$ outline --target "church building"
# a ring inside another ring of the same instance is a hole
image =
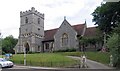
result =
[[[33,7],[32,6],[31,10],[26,11],[24,12],[20,12],[20,22],[19,35],[18,42],[15,48],[17,53],[21,53],[25,51],[28,52],[49,52],[61,50],[72,49],[81,50],[80,46],[79,42],[80,44],[79,37],[81,36],[85,36],[89,37],[92,36],[96,36],[95,30],[96,32],[96,27],[91,27],[87,28],[86,24],[86,20],[83,24],[71,25],[70,24],[66,19],[65,17],[60,27],[58,28],[53,29],[49,30],[44,30],[44,14],[39,12]]]

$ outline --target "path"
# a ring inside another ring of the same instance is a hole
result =
[[[90,69],[114,69],[112,68],[107,66],[101,63],[87,59],[86,62],[89,70]],[[80,57],[72,56],[66,56],[74,59],[82,59]]]

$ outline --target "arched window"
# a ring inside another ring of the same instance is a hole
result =
[[[68,36],[65,32],[62,36],[62,45],[63,47],[67,47],[68,45]]]
[[[28,23],[28,18],[26,16],[25,21],[25,23]]]

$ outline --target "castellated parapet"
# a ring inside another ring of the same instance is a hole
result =
[[[44,14],[37,11],[37,9],[36,11],[34,7],[32,7],[31,10],[28,10],[24,12],[21,11],[20,13],[20,17],[22,17],[30,14],[34,14],[44,19]]]

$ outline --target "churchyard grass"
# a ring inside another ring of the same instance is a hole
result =
[[[81,57],[79,56],[83,55],[83,52],[56,52],[54,53],[43,53],[31,54],[27,54],[26,58],[27,60],[27,65],[35,66],[50,67],[69,67],[80,64],[80,60],[77,61],[73,59],[66,57],[67,56],[76,56]],[[109,58],[110,54],[107,52],[85,52],[85,54],[87,57],[87,58],[104,64],[109,64]],[[16,56],[15,54],[11,60],[16,64],[22,64],[23,66],[24,59],[24,55],[22,54],[17,54]]]
[[[111,55],[107,52],[84,52],[84,53],[82,52],[59,52],[61,53],[57,53],[60,54],[70,56],[78,56],[79,57],[85,53],[86,56],[87,56],[87,58],[104,64],[109,64],[109,57]]]
[[[87,52],[86,54],[88,59],[90,59],[104,64],[109,64],[109,58],[110,54],[107,52]]]
[[[66,56],[54,53],[39,53],[35,54],[27,54],[26,58],[27,62],[27,65],[35,66],[50,67],[70,67],[79,63],[79,62],[73,59],[66,57]],[[23,66],[24,59],[24,55],[22,54],[17,54],[16,56],[15,54],[11,60],[16,64],[22,64]]]
[[[0,58],[2,58],[2,55],[0,55]]]

